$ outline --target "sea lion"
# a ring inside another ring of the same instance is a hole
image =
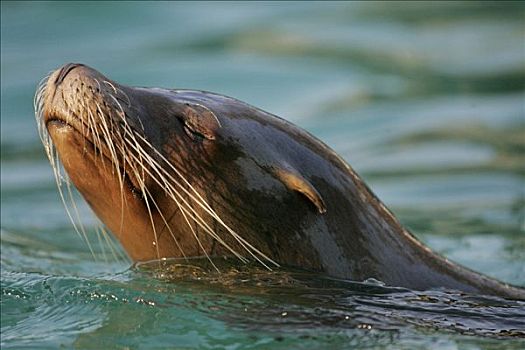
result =
[[[99,218],[116,236],[133,261],[175,257],[206,256],[234,256],[243,261],[256,260],[269,268],[281,265],[322,272],[337,278],[361,281],[372,277],[389,285],[421,290],[444,287],[474,293],[494,294],[514,298],[525,298],[524,290],[497,281],[460,266],[431,251],[406,230],[345,161],[320,140],[289,122],[233,98],[203,91],[129,87],[109,79],[90,67],[80,64],[67,64],[42,81],[35,97],[35,108],[41,136],[52,164],[56,164],[55,149],[69,177]]]

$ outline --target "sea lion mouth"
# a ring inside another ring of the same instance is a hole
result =
[[[86,154],[94,155],[95,162],[97,158],[104,167],[118,166],[117,172],[120,176],[123,185],[121,190],[127,189],[133,196],[135,198],[144,204],[144,195],[140,190],[137,183],[133,176],[130,176],[124,165],[123,167],[121,163],[114,164],[114,159],[109,155],[108,148],[106,141],[102,138],[100,141],[102,145],[96,145],[92,138],[85,134],[82,130],[77,128],[74,123],[67,121],[62,118],[53,116],[47,119],[45,124],[48,132],[55,135],[58,133],[74,133],[78,137],[83,139],[82,152]],[[76,122],[84,124],[81,120],[75,117]]]
[[[121,190],[128,189],[133,197],[143,202],[144,200],[144,194],[139,190],[140,185],[136,177],[130,175],[129,169],[126,169],[126,162],[122,158],[119,153],[111,150],[113,141],[111,139],[112,134],[99,132],[95,124],[94,120],[86,122],[83,118],[79,117],[74,111],[61,111],[50,112],[44,111],[42,117],[43,122],[48,133],[57,135],[55,134],[75,133],[77,137],[82,139],[82,153],[94,155],[95,162],[98,158],[103,167],[115,167],[116,172],[121,179],[122,185]],[[66,75],[78,66],[83,66],[78,64],[68,64],[60,70],[57,78],[54,83],[53,99],[55,99],[60,87],[60,83],[64,81]],[[99,115],[98,123],[105,116]],[[93,125],[88,125],[91,121]]]

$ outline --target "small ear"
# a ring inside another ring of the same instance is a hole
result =
[[[326,207],[324,201],[321,196],[311,183],[295,171],[287,169],[279,168],[274,168],[274,172],[278,179],[282,181],[285,186],[290,189],[298,192],[305,196],[317,209],[320,214],[324,214],[326,211]]]
[[[211,140],[215,140],[215,131],[222,126],[214,113],[210,110],[202,105],[192,104],[187,104],[183,112],[182,118],[186,127],[192,132],[198,134],[207,139]]]

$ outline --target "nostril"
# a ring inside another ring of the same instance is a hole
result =
[[[75,63],[68,63],[62,67],[55,81],[55,85],[57,86],[62,83],[62,82],[68,73],[75,68],[79,66],[83,66],[83,64]]]

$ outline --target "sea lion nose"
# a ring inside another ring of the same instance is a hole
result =
[[[83,66],[83,64],[77,63],[68,63],[62,67],[54,83],[56,87],[57,86],[60,85],[68,73],[75,68],[81,66]]]

